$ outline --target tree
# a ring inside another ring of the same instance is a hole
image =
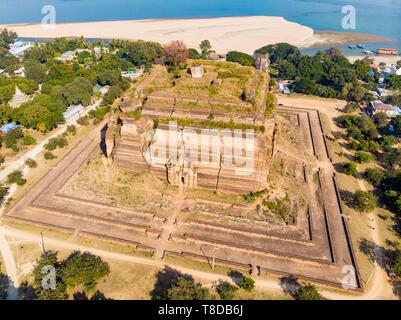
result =
[[[200,43],[199,47],[201,51],[201,54],[202,58],[207,58],[212,47],[210,41],[208,40],[204,40]]]
[[[191,59],[200,59],[201,57],[201,56],[197,50],[193,48],[189,48],[188,51],[188,58]]]
[[[222,300],[230,300],[234,299],[236,293],[238,289],[237,287],[225,281],[220,281],[216,288],[216,290]]]
[[[385,80],[385,82],[388,88],[390,89],[394,89],[396,90],[401,89],[401,76],[394,74],[390,74]]]
[[[401,278],[401,252],[397,252],[397,253],[394,260],[393,267],[394,271],[397,276]]]
[[[348,175],[352,175],[352,176],[356,177],[358,172],[357,169],[357,164],[354,162],[348,162],[343,165],[345,171]]]
[[[6,49],[9,49],[11,43],[12,44],[14,42],[17,37],[17,33],[14,32],[5,28],[0,30],[0,47],[2,47]]]
[[[265,117],[268,117],[272,115],[272,114],[275,110],[277,106],[277,99],[273,92],[268,92],[266,96],[266,104],[265,113]]]
[[[360,163],[369,163],[373,161],[374,160],[374,156],[370,153],[365,152],[361,151],[357,151],[355,155],[355,159]]]
[[[392,146],[394,146],[398,142],[396,137],[388,135],[384,136],[383,136],[380,143],[383,150],[387,152],[391,150]]]
[[[359,104],[352,102],[350,103],[346,103],[348,104],[344,107],[343,111],[346,113],[351,113],[359,109]]]
[[[76,105],[81,104],[85,106],[89,105],[91,100],[91,96],[93,92],[93,88],[91,84],[87,79],[81,78],[76,78],[73,82],[65,86],[63,91],[63,95],[66,99],[69,105]]]
[[[255,62],[253,57],[245,53],[240,52],[236,51],[231,51],[227,53],[226,61],[235,62],[236,62],[244,66],[253,66]]]
[[[99,74],[98,81],[101,85],[107,85],[111,86],[119,84],[121,80],[121,74],[120,70],[106,70]]]
[[[32,273],[34,280],[34,287],[37,300],[64,300],[68,298],[66,290],[66,285],[62,282],[61,277],[62,267],[58,260],[58,252],[48,251],[41,255],[41,256],[37,262]],[[55,278],[51,279],[51,273],[55,271]]]
[[[241,281],[239,285],[239,287],[245,290],[245,291],[249,291],[249,292],[253,290],[255,286],[255,282],[252,278],[244,276]]]
[[[30,168],[36,168],[37,166],[37,162],[34,160],[30,158],[29,158],[25,160],[25,165],[29,167]]]
[[[10,122],[10,120],[12,120],[13,109],[8,105],[6,104],[0,104],[0,124],[4,124]]]
[[[277,69],[279,70],[279,76],[284,79],[291,80],[295,78],[297,74],[297,70],[294,64],[285,60],[280,60],[277,65]]]
[[[297,300],[327,300],[317,291],[316,287],[311,284],[305,284],[300,287],[293,295],[293,297]]]
[[[366,180],[376,187],[380,186],[380,185],[386,176],[386,172],[384,170],[376,168],[370,168],[366,170],[363,175]]]
[[[167,300],[210,300],[210,293],[207,288],[203,288],[200,283],[196,283],[193,279],[181,276],[179,276],[176,284],[171,288],[167,290]]]
[[[377,206],[377,201],[378,201],[377,197],[370,192],[358,191],[354,193],[354,199],[355,207],[361,212],[370,212],[374,210]]]
[[[42,83],[46,81],[47,75],[48,70],[45,65],[42,64],[37,62],[31,62],[31,61],[25,64],[25,75],[27,79],[33,80],[37,83]]]
[[[300,53],[299,49],[296,47],[287,43],[277,43],[279,44],[269,45],[265,46],[255,51],[256,54],[262,54],[260,55],[268,54],[272,63],[276,63],[280,60],[286,60],[291,56],[299,55]]]
[[[388,127],[389,118],[385,113],[381,112],[379,112],[373,116],[373,120],[376,125],[378,129],[383,129]]]
[[[88,252],[81,253],[81,252],[76,251],[71,253],[68,257],[64,262],[64,266],[62,275],[62,279],[65,284],[69,287],[75,287],[80,285],[84,286],[85,290],[90,291],[95,289],[98,281],[102,278],[110,274],[110,269],[108,263],[103,261],[101,258]]]
[[[165,64],[172,67],[177,68],[185,64],[185,63],[188,58],[188,50],[186,45],[181,41],[173,41],[168,44],[164,46],[164,54]]]
[[[26,179],[23,178],[23,175],[21,171],[15,170],[7,176],[7,183],[12,184],[14,183],[20,186],[24,185],[26,183]]]

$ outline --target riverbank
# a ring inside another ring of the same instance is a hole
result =
[[[316,31],[300,24],[288,21],[281,17],[259,16],[250,16],[246,17],[205,18],[195,19],[157,19],[121,21],[83,22],[57,24],[54,29],[46,29],[40,24],[18,24],[0,25],[0,29],[7,28],[14,30],[20,37],[31,38],[49,39],[63,37],[81,37],[96,39],[119,39],[136,40],[140,39],[154,41],[164,44],[174,40],[182,40],[190,47],[197,48],[200,42],[205,39],[209,39],[214,49],[219,53],[223,53],[233,50],[243,51],[251,54],[257,49],[265,45],[282,42],[286,42],[302,48],[364,42],[392,41],[389,38],[352,33],[325,31]]]

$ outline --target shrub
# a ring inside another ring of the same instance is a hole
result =
[[[37,162],[34,160],[29,158],[25,160],[25,165],[29,167],[30,168],[36,168],[37,166]]]
[[[80,117],[77,121],[78,124],[82,126],[85,126],[89,125],[89,120],[88,116],[82,116],[84,117]]]
[[[207,288],[203,288],[201,284],[196,282],[192,279],[187,278],[183,276],[179,276],[175,285],[167,290],[167,300],[210,300],[210,293]]]
[[[357,191],[354,195],[354,200],[355,206],[359,211],[364,212],[370,212],[374,210],[377,206],[378,198],[370,192]]]
[[[69,134],[74,135],[76,134],[76,127],[74,125],[70,125],[68,126],[67,127],[67,131],[65,131]]]
[[[52,151],[56,149],[58,145],[58,141],[57,138],[53,138],[49,139],[48,143],[44,146],[46,150]]]
[[[236,286],[232,285],[229,283],[224,281],[220,281],[220,282],[216,288],[216,290],[222,300],[230,300],[234,299],[236,293],[238,289]]]
[[[253,290],[255,286],[255,282],[252,278],[244,276],[242,280],[239,285],[240,288],[244,289],[244,290],[249,292]]]
[[[21,171],[15,170],[17,171],[15,171],[11,173],[7,176],[7,182],[10,184],[14,184],[14,183],[20,186],[24,185],[26,183],[26,179],[23,178],[23,175]]]
[[[5,161],[5,157],[4,156],[0,154],[0,165],[4,163]]]
[[[375,157],[370,153],[365,152],[361,151],[357,151],[355,155],[355,159],[360,163],[369,163],[373,161]]]
[[[365,179],[375,186],[379,186],[386,176],[386,172],[383,170],[376,168],[370,168],[366,170],[363,175]]]
[[[8,187],[6,187],[1,184],[0,185],[0,200],[4,198],[8,193]]]
[[[44,159],[49,160],[55,159],[57,157],[51,152],[48,151],[44,153]]]
[[[33,145],[37,143],[36,138],[35,140],[32,136],[28,135],[24,135],[23,140],[22,138],[22,143],[25,145]]]
[[[110,269],[108,263],[103,261],[101,258],[88,252],[83,253],[75,251],[65,260],[64,264],[64,268],[62,276],[62,279],[65,284],[70,287],[75,287],[80,285],[84,286],[85,290],[91,290],[95,289],[98,281],[102,278],[106,276],[110,273]]]
[[[293,296],[296,300],[326,300],[326,298],[321,295],[314,286],[310,284],[306,284],[306,285],[301,286]]]
[[[394,271],[397,276],[401,278],[401,252],[398,252],[394,260],[393,267]]]
[[[359,109],[359,105],[356,103],[349,103],[344,107],[343,111],[346,113],[350,113],[355,111]]]
[[[349,175],[356,177],[358,172],[357,169],[357,164],[354,162],[348,162],[343,165],[345,172]]]
[[[236,62],[244,66],[253,66],[254,64],[254,58],[248,54],[236,51],[231,51],[227,53],[227,55],[226,60],[232,62]]]

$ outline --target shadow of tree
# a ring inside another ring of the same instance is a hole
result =
[[[36,293],[34,288],[27,282],[23,282],[18,289],[19,300],[35,300],[36,296]]]
[[[232,270],[227,273],[227,274],[232,280],[235,284],[239,286],[241,282],[244,277],[244,276],[241,272],[233,270]]]
[[[187,274],[183,274],[177,270],[172,268],[166,265],[163,270],[158,272],[156,276],[156,280],[154,288],[150,293],[151,299],[154,300],[167,300],[168,296],[168,290],[177,285],[179,277],[183,277],[189,280],[193,280],[192,276]]]
[[[292,276],[288,276],[280,278],[280,286],[282,289],[285,295],[289,295],[293,297],[294,297],[294,294],[298,291],[301,286],[301,285],[298,280],[298,279]]]
[[[392,262],[398,253],[398,251],[394,249],[387,249],[383,247],[378,245],[372,241],[365,239],[367,238],[362,238],[359,242],[359,247],[361,251],[367,256],[372,263],[376,263],[388,274],[392,266]],[[390,278],[390,283],[393,289],[393,293],[401,299],[401,280],[394,278]]]
[[[108,298],[103,293],[98,290],[89,298],[85,292],[80,292],[78,291],[73,294],[73,299],[76,300],[89,300],[93,301],[100,300],[112,300],[114,299]]]
[[[354,198],[354,194],[352,192],[344,190],[340,190],[340,195],[341,199],[348,207],[352,209],[357,210]]]

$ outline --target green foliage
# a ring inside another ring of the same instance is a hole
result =
[[[68,145],[68,141],[63,137],[56,137],[58,138],[53,138],[49,139],[48,143],[44,146],[46,150],[52,151],[56,149],[57,147],[62,148],[63,148]]]
[[[358,172],[357,169],[357,164],[354,162],[348,162],[343,165],[345,172],[349,175],[356,177]]]
[[[253,66],[255,62],[253,57],[245,53],[240,52],[236,51],[231,51],[227,53],[226,61],[235,62],[236,62],[244,66]]]
[[[12,119],[13,110],[9,105],[5,104],[0,104],[0,124],[4,124],[10,122]]]
[[[266,107],[265,112],[264,114],[266,118],[270,117],[276,109],[277,107],[277,99],[273,92],[268,92],[266,96]]]
[[[6,197],[8,193],[9,188],[5,186],[2,184],[0,184],[0,202],[1,204],[1,200],[5,198],[3,197]]]
[[[355,207],[361,212],[370,212],[374,210],[377,206],[378,201],[377,197],[370,192],[358,191],[354,193],[354,199]]]
[[[0,104],[4,104],[9,102],[13,97],[15,92],[15,83],[10,79],[3,76],[0,76]]]
[[[373,121],[379,130],[380,129],[384,129],[388,127],[389,122],[389,118],[385,113],[381,112],[379,112],[373,116]]]
[[[112,70],[108,69],[100,73],[98,78],[98,82],[102,85],[107,85],[111,86],[116,85],[120,83],[122,79],[121,75],[121,71],[117,69],[118,70]]]
[[[27,79],[35,81],[37,83],[42,83],[46,81],[48,69],[45,65],[38,62],[33,61],[29,61],[25,63],[25,76]]]
[[[10,44],[11,44],[15,41],[17,37],[17,33],[11,30],[9,30],[6,28],[0,30],[0,47],[7,49],[9,49]]]
[[[37,166],[37,162],[34,160],[30,158],[29,158],[25,160],[25,165],[29,167],[30,168],[36,168]]]
[[[94,124],[99,123],[103,120],[104,116],[111,110],[110,106],[103,106],[99,107],[94,110],[90,111],[89,115],[94,118]]]
[[[265,46],[255,51],[256,54],[269,54],[270,59],[272,63],[276,63],[280,60],[285,60],[291,56],[300,54],[300,52],[298,48],[287,43],[277,43],[279,44],[269,45]]]
[[[89,120],[88,116],[82,116],[84,117],[80,117],[77,121],[78,124],[82,126],[85,126],[89,125]]]
[[[393,136],[390,136],[386,135],[388,136],[383,136],[380,143],[383,150],[387,152],[392,150],[390,149],[398,142],[397,138]]]
[[[64,300],[68,298],[66,290],[66,285],[62,282],[61,278],[62,266],[58,260],[57,256],[58,254],[57,252],[47,251],[37,260],[36,264],[32,273],[34,280],[34,287],[37,300]],[[54,283],[56,287],[52,288],[53,283],[49,283],[51,282],[44,277],[48,276],[52,270],[53,267],[56,273],[55,283]],[[44,286],[44,284],[48,286]]]
[[[188,51],[188,58],[191,59],[195,59],[193,60],[200,59],[201,59],[201,56],[197,50],[193,48],[189,48]]]
[[[263,190],[251,192],[250,193],[243,196],[244,200],[249,203],[251,203],[255,201],[257,199],[266,194],[268,190],[267,189],[263,189]]]
[[[132,42],[128,41],[126,42],[121,42],[118,46],[125,52],[124,55],[128,60],[136,66],[144,65],[148,69],[155,63],[160,60],[163,52],[163,47],[158,43],[146,41],[138,41]]]
[[[19,186],[21,186],[25,184],[27,180],[23,178],[23,175],[21,171],[17,170],[15,171],[14,171],[7,176],[7,183],[12,184],[16,184]]]
[[[373,185],[377,187],[378,186],[380,186],[381,182],[385,179],[386,175],[386,173],[384,170],[376,168],[370,168],[366,170],[363,175],[365,179]]]
[[[255,286],[255,281],[250,277],[248,277],[244,276],[241,281],[239,285],[240,288],[244,289],[244,290],[249,292],[253,290]]]
[[[355,157],[356,161],[360,163],[368,163],[372,162],[375,158],[371,153],[364,152],[362,151],[358,151],[357,153],[356,151]]]
[[[305,284],[300,287],[293,295],[293,297],[297,300],[328,300],[322,296],[317,290],[316,287],[311,284]]]
[[[401,252],[398,252],[395,257],[393,264],[393,268],[396,275],[400,278],[401,278]]]
[[[44,159],[47,160],[51,160],[56,158],[56,157],[52,152],[46,151],[44,154]]]
[[[27,146],[29,145],[33,145],[37,143],[36,139],[31,136],[31,135],[26,134],[22,139],[22,144]]]
[[[394,74],[390,74],[385,80],[385,82],[388,88],[391,89],[400,90],[401,88],[401,76]]]
[[[91,84],[87,79],[81,78],[77,78],[71,83],[65,86],[63,91],[63,95],[66,99],[69,105],[76,105],[81,104],[85,106],[89,105],[91,101],[91,96],[93,92],[93,88]]]
[[[82,285],[88,291],[92,291],[96,288],[97,282],[101,279],[105,277],[110,274],[110,269],[108,263],[104,262],[101,258],[92,254],[88,252],[81,253],[76,251],[70,254],[64,262],[64,266],[62,274],[62,279],[65,284],[69,287],[74,287]]]
[[[349,103],[344,107],[343,111],[346,113],[351,113],[357,111],[359,109],[359,105],[356,103]]]
[[[11,149],[15,151],[19,151],[20,149],[19,144],[20,140],[25,136],[20,128],[19,129],[13,130],[0,137],[1,144],[5,146],[7,148]]]
[[[153,120],[156,127],[158,123],[168,123],[172,121],[176,121],[178,125],[183,126],[197,126],[209,128],[230,129],[238,129],[242,130],[253,129],[258,132],[265,132],[265,126],[256,126],[243,123],[235,123],[232,119],[228,122],[222,121],[218,121],[207,119],[201,121],[197,121],[189,118],[155,118]]]
[[[77,130],[75,125],[68,125],[66,131],[69,134],[73,136],[76,134]]]
[[[225,281],[220,281],[216,288],[216,290],[218,294],[222,300],[233,300],[238,289],[237,287]]]
[[[112,86],[109,90],[105,95],[102,102],[103,105],[109,105],[113,104],[114,101],[123,94],[123,90],[118,86]]]
[[[210,293],[207,288],[203,288],[200,283],[196,283],[192,278],[188,278],[183,276],[179,276],[177,281],[175,285],[171,288],[167,290],[167,300],[210,300]]]
[[[209,52],[210,51],[212,47],[210,41],[208,40],[204,40],[200,43],[199,47],[201,51],[201,54],[202,58],[208,58]]]

